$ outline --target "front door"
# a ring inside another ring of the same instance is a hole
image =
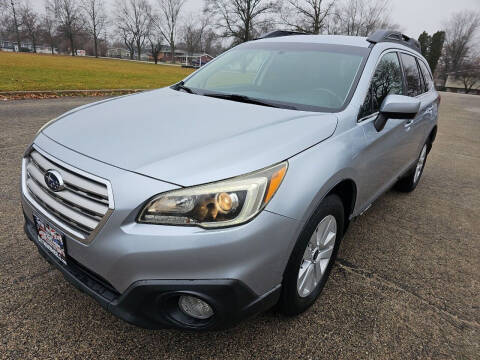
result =
[[[397,52],[392,51],[384,54],[378,63],[370,84],[368,92],[359,114],[358,126],[363,127],[365,145],[358,157],[359,171],[360,177],[358,186],[361,186],[359,204],[367,205],[371,203],[393,183],[407,165],[409,160],[408,147],[409,132],[406,126],[407,120],[389,119],[382,131],[377,131],[374,126],[374,122],[377,116],[381,105],[388,94],[397,94],[402,95],[404,91],[402,70]]]

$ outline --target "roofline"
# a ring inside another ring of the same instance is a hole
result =
[[[310,35],[304,32],[293,31],[285,30],[275,30],[261,36],[254,40],[256,40],[270,38],[281,37],[285,36],[298,35]],[[314,34],[309,34],[312,35]]]

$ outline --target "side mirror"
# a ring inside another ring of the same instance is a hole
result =
[[[376,130],[380,131],[384,128],[386,123],[388,119],[413,119],[419,111],[420,105],[420,101],[414,98],[406,96],[400,95],[388,95],[384,100],[380,108],[379,114],[377,118],[374,123]]]

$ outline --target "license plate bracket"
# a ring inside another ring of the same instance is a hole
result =
[[[37,232],[37,241],[45,248],[64,264],[67,265],[66,256],[66,245],[65,238],[64,234],[59,231],[54,227],[47,222],[35,215],[33,215],[36,228]]]

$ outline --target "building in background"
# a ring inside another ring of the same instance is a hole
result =
[[[16,42],[10,41],[0,40],[0,50],[10,52],[33,52],[33,44],[26,42],[20,42],[20,48]],[[50,46],[41,44],[36,46],[36,53],[43,54],[52,54],[52,50]],[[58,48],[53,48],[53,54],[58,54]]]
[[[446,82],[444,87],[442,86],[440,81],[436,86],[438,90],[451,92],[458,93],[467,93],[465,86],[461,78],[457,78],[452,75],[448,75]],[[469,89],[468,94],[480,95],[480,77],[477,77],[478,81],[472,85],[471,89]]]
[[[185,66],[198,67],[202,66],[212,60],[214,57],[206,53],[196,53],[190,54],[185,50],[176,48],[174,56],[175,56],[175,62]],[[159,61],[166,62],[172,62],[171,50],[169,46],[164,46],[161,51],[159,55]]]
[[[124,59],[129,59],[130,57],[130,53],[127,49],[121,48],[109,48],[108,50],[107,48],[106,56],[109,57]]]
[[[194,67],[196,68],[202,66],[212,60],[214,57],[206,53],[198,53],[190,54],[185,50],[176,47],[174,57],[177,64],[190,67]],[[106,52],[106,56],[109,57],[123,59],[130,59],[130,51],[124,48],[118,47],[116,48],[109,48]],[[172,63],[172,55],[169,46],[163,46],[158,56],[158,61]],[[150,50],[147,48],[142,51],[140,58],[141,61],[154,61],[153,57]],[[133,56],[133,60],[138,60],[137,52],[134,52]]]

